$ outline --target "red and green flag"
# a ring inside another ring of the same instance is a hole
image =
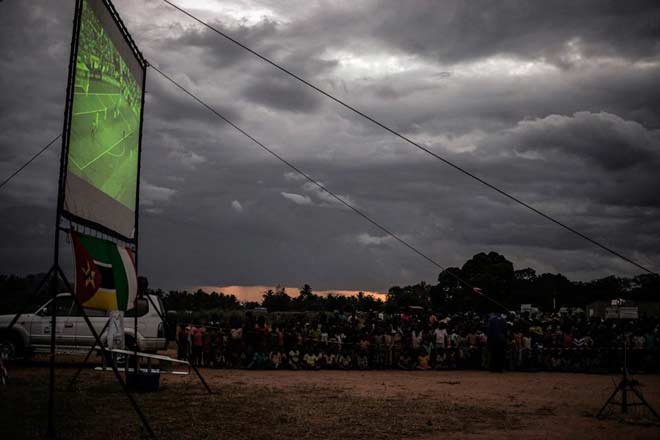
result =
[[[133,251],[119,244],[83,234],[72,232],[71,236],[74,249],[76,272],[75,294],[84,307],[108,311],[119,310],[125,311],[132,308],[137,294],[137,276]]]

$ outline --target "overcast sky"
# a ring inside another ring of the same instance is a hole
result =
[[[172,0],[292,70],[481,177],[657,271],[660,265],[660,6],[657,1],[448,1]],[[478,251],[500,251],[518,267],[561,273],[578,280],[613,275],[632,276],[639,271],[427,156],[228,43],[159,0],[114,2],[146,59],[168,73],[269,146],[445,266],[460,265]],[[149,70],[143,140],[140,233],[140,272],[149,277],[152,286],[174,288],[198,285],[309,285],[318,289],[385,290],[392,285],[436,280],[438,270],[305,182],[280,163]],[[0,3],[0,178],[5,178],[61,130],[74,1],[6,0]],[[0,191],[0,273],[33,273],[47,270],[50,265],[59,154],[59,143]]]

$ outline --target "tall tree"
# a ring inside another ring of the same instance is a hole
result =
[[[292,300],[290,296],[286,293],[284,289],[279,289],[275,292],[271,289],[267,290],[262,297],[263,299],[261,305],[270,311],[287,311],[291,310],[292,304]]]
[[[514,272],[513,263],[508,260],[502,255],[496,252],[490,252],[487,254],[483,252],[475,255],[465,263],[461,269],[464,279],[469,282],[472,286],[482,289],[483,292],[492,298],[507,306],[513,305],[512,288]],[[482,298],[478,297],[478,299],[474,302],[474,306],[482,310],[493,310],[493,306]]]

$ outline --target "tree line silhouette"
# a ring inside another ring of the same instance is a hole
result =
[[[459,278],[481,289],[484,293],[513,310],[521,304],[532,304],[546,311],[556,310],[562,307],[582,307],[596,300],[623,299],[638,301],[658,301],[660,297],[660,276],[653,274],[641,274],[630,278],[626,277],[609,276],[589,281],[572,281],[562,274],[538,273],[533,268],[514,269],[513,263],[497,252],[481,253],[475,255],[460,267],[450,267],[439,274],[435,285],[423,281],[413,285],[391,287],[383,298],[365,294],[361,292],[354,296],[346,296],[337,294],[317,295],[306,283],[296,295],[290,295],[283,286],[263,292],[262,302],[242,302],[234,295],[215,292],[207,293],[201,290],[194,292],[174,290],[149,290],[161,297],[167,310],[182,311],[237,310],[261,307],[274,312],[298,311],[369,310],[392,312],[415,306],[452,313],[470,310],[481,312],[495,310],[494,305],[459,282]],[[0,275],[0,310],[4,313],[16,312],[44,275],[38,274],[29,276]],[[46,288],[33,301],[35,306],[43,302],[48,296]]]

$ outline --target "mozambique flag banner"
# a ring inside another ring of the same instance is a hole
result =
[[[137,294],[137,277],[133,252],[124,246],[105,240],[78,233],[72,231],[71,235],[75,258],[76,273],[75,294],[84,307],[89,308],[109,311],[120,310],[125,311],[132,308]]]

